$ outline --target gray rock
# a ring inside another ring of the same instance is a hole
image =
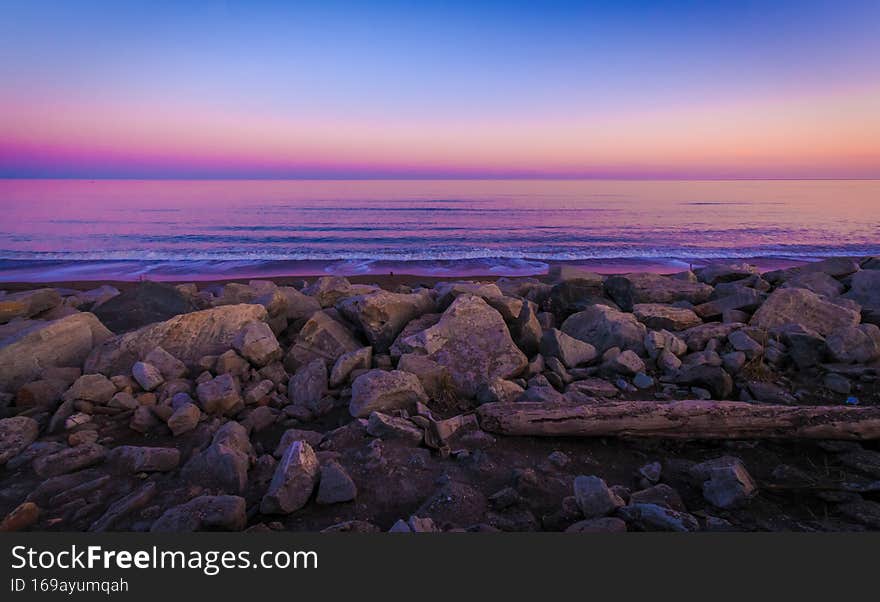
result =
[[[370,344],[375,348],[377,353],[386,353],[396,338],[408,323],[424,314],[436,311],[435,301],[429,290],[424,290],[417,293],[401,294],[379,290],[372,293],[343,299],[336,303],[337,310],[345,317],[361,328]]]
[[[116,386],[107,378],[103,375],[99,374],[85,374],[77,379],[64,395],[64,400],[85,400],[100,405],[104,405],[108,403],[117,392]]]
[[[282,350],[276,338],[269,325],[262,321],[256,321],[245,325],[234,338],[232,343],[235,350],[252,364],[256,366],[261,367],[281,358],[283,354]]]
[[[524,389],[514,382],[506,379],[496,378],[482,386],[478,392],[476,397],[479,404],[497,402],[513,402],[523,394]]]
[[[165,382],[165,380],[158,368],[149,363],[143,362],[136,362],[132,367],[132,376],[145,391],[151,391],[155,389]]]
[[[634,304],[633,313],[637,319],[651,329],[679,331],[702,324],[702,320],[693,310],[659,303],[650,303],[646,304]]]
[[[823,385],[832,392],[842,395],[849,395],[851,391],[852,387],[851,383],[848,378],[842,375],[834,373],[827,373],[823,379]]]
[[[355,351],[363,347],[350,330],[338,320],[332,317],[328,309],[313,314],[306,322],[297,335],[293,345],[284,359],[285,368],[290,372],[295,372],[300,367],[316,359],[321,359],[331,366],[343,354]]]
[[[331,460],[321,466],[320,475],[320,481],[316,498],[317,504],[330,504],[348,502],[354,500],[357,495],[357,487],[349,475],[339,463]]]
[[[407,419],[388,415],[378,412],[372,412],[369,417],[366,432],[372,436],[380,438],[384,440],[397,439],[403,440],[417,445],[423,442],[424,436],[424,432]]]
[[[643,503],[636,503],[619,509],[618,513],[621,518],[638,529],[644,531],[694,532],[699,530],[699,522],[690,514],[655,504]]]
[[[653,504],[666,507],[676,511],[685,512],[686,508],[678,492],[670,486],[662,483],[659,483],[645,489],[631,493],[629,504]]]
[[[152,532],[189,532],[209,530],[242,531],[247,524],[246,503],[243,497],[228,495],[198,497],[184,504],[166,510],[162,516],[154,522],[151,528]]]
[[[193,403],[186,403],[175,410],[168,420],[167,424],[172,433],[172,435],[176,437],[191,431],[198,426],[201,416],[201,412],[197,406]]]
[[[570,336],[558,329],[550,329],[543,333],[540,345],[540,352],[545,357],[556,357],[568,368],[573,368],[579,365],[588,363],[594,360],[598,355],[594,346]]]
[[[280,441],[272,455],[276,458],[282,458],[290,446],[296,441],[300,440],[304,441],[314,448],[318,447],[324,438],[323,434],[319,432],[299,429],[288,429],[282,436]]]
[[[750,325],[769,330],[781,328],[791,324],[799,324],[822,335],[827,335],[837,329],[858,324],[861,318],[858,307],[846,304],[841,300],[835,303],[806,289],[796,288],[780,288],[773,292],[752,317]]]
[[[166,472],[176,469],[180,461],[180,451],[175,448],[132,446],[118,446],[109,452],[106,460],[118,471],[125,473],[154,472]]]
[[[330,387],[339,387],[347,381],[352,371],[361,369],[366,370],[370,369],[372,364],[373,348],[368,346],[344,354],[338,357],[332,368],[329,381]]]
[[[757,492],[757,486],[740,459],[728,455],[701,463],[691,468],[691,474],[700,479],[705,479],[703,483],[703,497],[711,504],[720,508],[731,508],[742,505],[754,496]]]
[[[634,273],[621,276],[613,276],[606,279],[605,284],[605,293],[624,311],[632,311],[634,304],[649,303],[663,303],[667,304],[679,301],[686,301],[696,305],[708,300],[713,291],[712,286],[683,279],[679,279],[651,273]]]
[[[627,531],[626,523],[621,519],[614,517],[600,517],[591,519],[579,521],[571,525],[565,529],[565,533],[622,533]]]
[[[837,329],[830,333],[825,341],[830,355],[835,362],[846,363],[868,363],[880,357],[880,328],[874,324],[861,324],[857,326],[849,326]]]
[[[244,404],[241,396],[239,382],[230,374],[221,374],[213,379],[200,383],[197,387],[197,395],[202,408],[206,414],[230,414],[242,408]]]
[[[244,492],[247,486],[249,470],[254,454],[246,428],[236,422],[226,422],[215,434],[210,445],[206,449],[192,457],[184,466],[180,474],[186,482],[198,484],[204,487],[237,494]]]
[[[278,465],[267,492],[261,502],[260,511],[265,514],[289,514],[298,510],[305,506],[311,496],[319,477],[319,462],[312,448],[305,441],[296,441],[290,446]]]
[[[604,480],[596,476],[577,476],[574,481],[574,494],[577,504],[585,518],[589,519],[608,515],[612,513],[618,508],[624,505],[623,500],[609,489]]]
[[[39,477],[46,478],[61,475],[83,469],[103,461],[107,452],[103,446],[93,443],[86,443],[75,447],[67,448],[58,452],[37,458],[33,464],[34,470]]]
[[[625,350],[608,359],[602,366],[606,368],[620,374],[631,376],[644,371],[646,368],[644,361],[634,352],[630,350]]]
[[[166,380],[172,380],[181,378],[185,376],[187,372],[187,368],[184,363],[166,351],[161,347],[156,347],[144,357],[144,361],[155,366]]]
[[[412,374],[396,370],[392,371],[371,370],[356,378],[352,386],[352,397],[349,407],[350,414],[354,417],[366,417],[376,410],[381,412],[396,409],[404,409],[413,406],[417,403],[427,403],[428,398],[418,378]]]
[[[33,418],[22,416],[13,417],[0,419],[0,466],[2,466],[27,448],[37,439],[39,432],[39,424]]]
[[[647,330],[632,314],[627,314],[602,305],[595,305],[581,312],[572,315],[562,324],[561,331],[579,340],[593,345],[598,354],[602,354],[612,347],[631,350],[638,354],[644,353],[644,340]]]
[[[316,413],[320,401],[326,395],[328,388],[327,364],[321,359],[316,359],[299,369],[294,376],[290,378],[288,386],[288,395],[292,403],[301,405]]]

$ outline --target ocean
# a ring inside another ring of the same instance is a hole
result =
[[[635,266],[672,271],[718,259],[801,260],[838,255],[880,255],[880,180],[693,181],[527,180],[304,180],[264,181],[16,180],[0,180],[0,281],[134,280],[146,277],[159,280],[207,279],[328,273],[346,275],[396,272],[448,276],[477,274],[524,275],[544,273],[550,263],[566,261],[593,266],[602,271],[624,271]]]

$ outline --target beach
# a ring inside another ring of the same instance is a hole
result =
[[[704,262],[687,269],[645,269],[641,262],[551,262],[541,274],[516,276],[383,273],[346,276],[319,274],[161,282],[144,279],[0,284],[0,513],[3,530],[128,531],[248,530],[351,531],[834,531],[880,529],[880,450],[880,256]]]

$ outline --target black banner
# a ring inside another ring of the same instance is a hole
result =
[[[385,599],[410,599],[422,597],[472,598],[485,592],[514,599],[552,595],[624,595],[626,600],[639,595],[713,598],[741,592],[743,596],[763,598],[772,590],[786,596],[857,595],[859,586],[873,587],[879,534],[679,534],[576,535],[570,534],[423,534],[217,534],[171,535],[109,534],[102,535],[33,533],[2,535],[2,601],[71,599],[158,600],[157,596],[199,595],[218,600],[242,600],[246,596],[284,595],[285,599],[353,593]]]

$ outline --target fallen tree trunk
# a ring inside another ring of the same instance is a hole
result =
[[[491,403],[480,406],[477,411],[481,428],[486,431],[506,435],[537,436],[620,436],[691,439],[818,439],[867,440],[880,438],[880,407],[818,406],[797,406],[769,405],[727,401],[688,401],[668,402],[630,401],[575,405],[535,402]]]

